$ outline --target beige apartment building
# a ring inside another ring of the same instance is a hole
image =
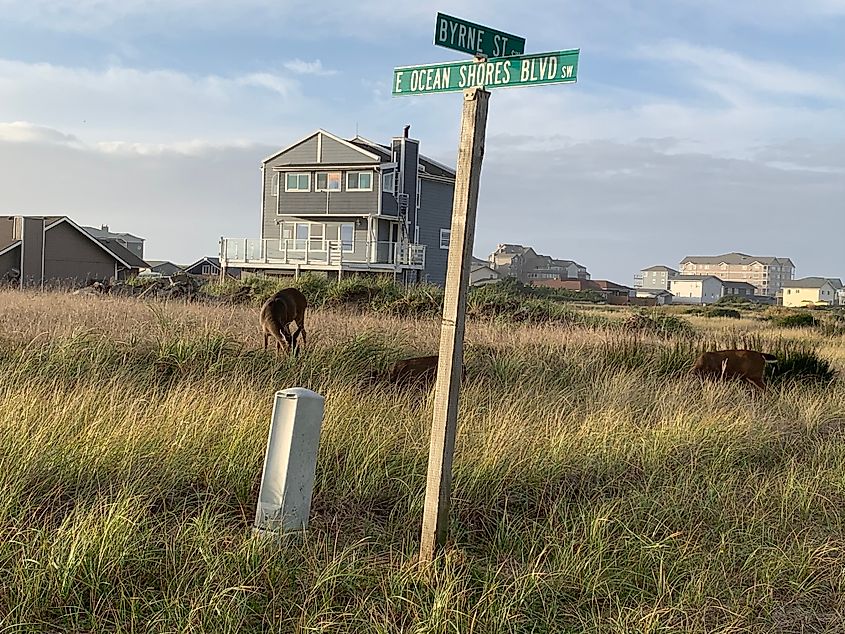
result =
[[[783,286],[794,278],[794,265],[789,258],[766,256],[753,256],[741,253],[735,252],[716,256],[689,256],[684,258],[679,266],[683,275],[715,276],[725,281],[746,282],[754,286],[756,295],[775,296]]]

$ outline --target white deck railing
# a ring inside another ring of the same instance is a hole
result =
[[[425,245],[385,242],[369,242],[365,243],[317,240],[281,239],[229,239],[223,238],[221,246],[221,262],[224,266],[231,267],[253,263],[287,265],[301,264],[340,267],[345,263],[367,265],[390,265],[420,268],[425,267]]]

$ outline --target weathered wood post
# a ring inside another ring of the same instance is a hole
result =
[[[464,92],[464,100],[454,196],[437,377],[430,446],[424,514],[422,528],[420,556],[421,561],[430,561],[438,548],[445,543],[448,529],[453,456],[456,436],[460,382],[462,374],[463,342],[465,326],[466,298],[474,237],[477,204],[487,119],[489,92],[478,87]]]
[[[474,60],[398,67],[393,70],[392,96],[464,91],[464,104],[455,188],[437,379],[431,438],[420,555],[420,561],[430,561],[438,548],[445,543],[448,529],[452,461],[455,444],[461,370],[466,298],[475,226],[476,209],[485,135],[489,88],[525,86],[559,83],[574,83],[577,79],[579,49],[524,55],[525,38],[446,15],[437,13],[434,44],[473,55]]]
[[[292,388],[276,392],[256,512],[255,532],[286,532],[304,530],[307,526],[310,510],[316,467],[321,427],[324,410],[324,397],[306,388]]]

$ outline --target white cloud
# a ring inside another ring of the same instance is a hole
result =
[[[0,122],[0,141],[16,143],[44,143],[73,146],[77,146],[81,145],[79,139],[73,136],[48,127],[36,125],[22,121],[17,121],[8,123]]]
[[[296,79],[279,74],[253,73],[227,76],[211,74],[196,75],[170,70],[145,70],[116,66],[100,69],[76,68],[44,63],[35,64],[0,59],[0,121],[27,119],[65,130],[82,138],[93,140],[122,138],[136,142],[170,142],[182,138],[208,138],[225,139],[256,138],[293,118],[319,117],[324,111],[319,102],[304,96]]]
[[[765,61],[755,60],[726,50],[692,45],[684,42],[670,41],[655,46],[641,47],[638,52],[640,57],[670,62],[683,67],[683,78],[692,83],[700,85],[721,96],[731,103],[740,104],[761,100],[763,96],[789,96],[824,99],[839,102],[845,101],[845,82],[837,75],[826,76],[810,68],[795,67]]]
[[[324,69],[321,60],[318,59],[312,62],[309,62],[298,59],[294,59],[285,63],[284,66],[288,70],[297,74],[317,76],[329,76],[337,74],[338,70]]]

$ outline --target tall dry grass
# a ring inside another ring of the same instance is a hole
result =
[[[507,326],[471,322],[467,334],[468,381],[462,396],[450,545],[431,572],[414,565],[423,498],[432,394],[368,386],[358,380],[368,369],[405,354],[436,352],[439,329],[436,320],[414,321],[326,312],[308,314],[309,348],[298,361],[262,352],[256,309],[147,304],[132,299],[0,293],[0,623],[5,631],[282,632],[789,632],[844,631],[845,399],[841,378],[829,385],[780,381],[764,396],[736,384],[700,384],[682,372],[697,345],[717,345],[752,335],[765,346],[786,339],[816,346],[840,371],[845,370],[845,340],[814,331],[775,332],[756,321],[689,319],[699,338],[695,342],[603,328]],[[273,391],[294,384],[309,387],[327,396],[310,531],[273,542],[250,534]]]

